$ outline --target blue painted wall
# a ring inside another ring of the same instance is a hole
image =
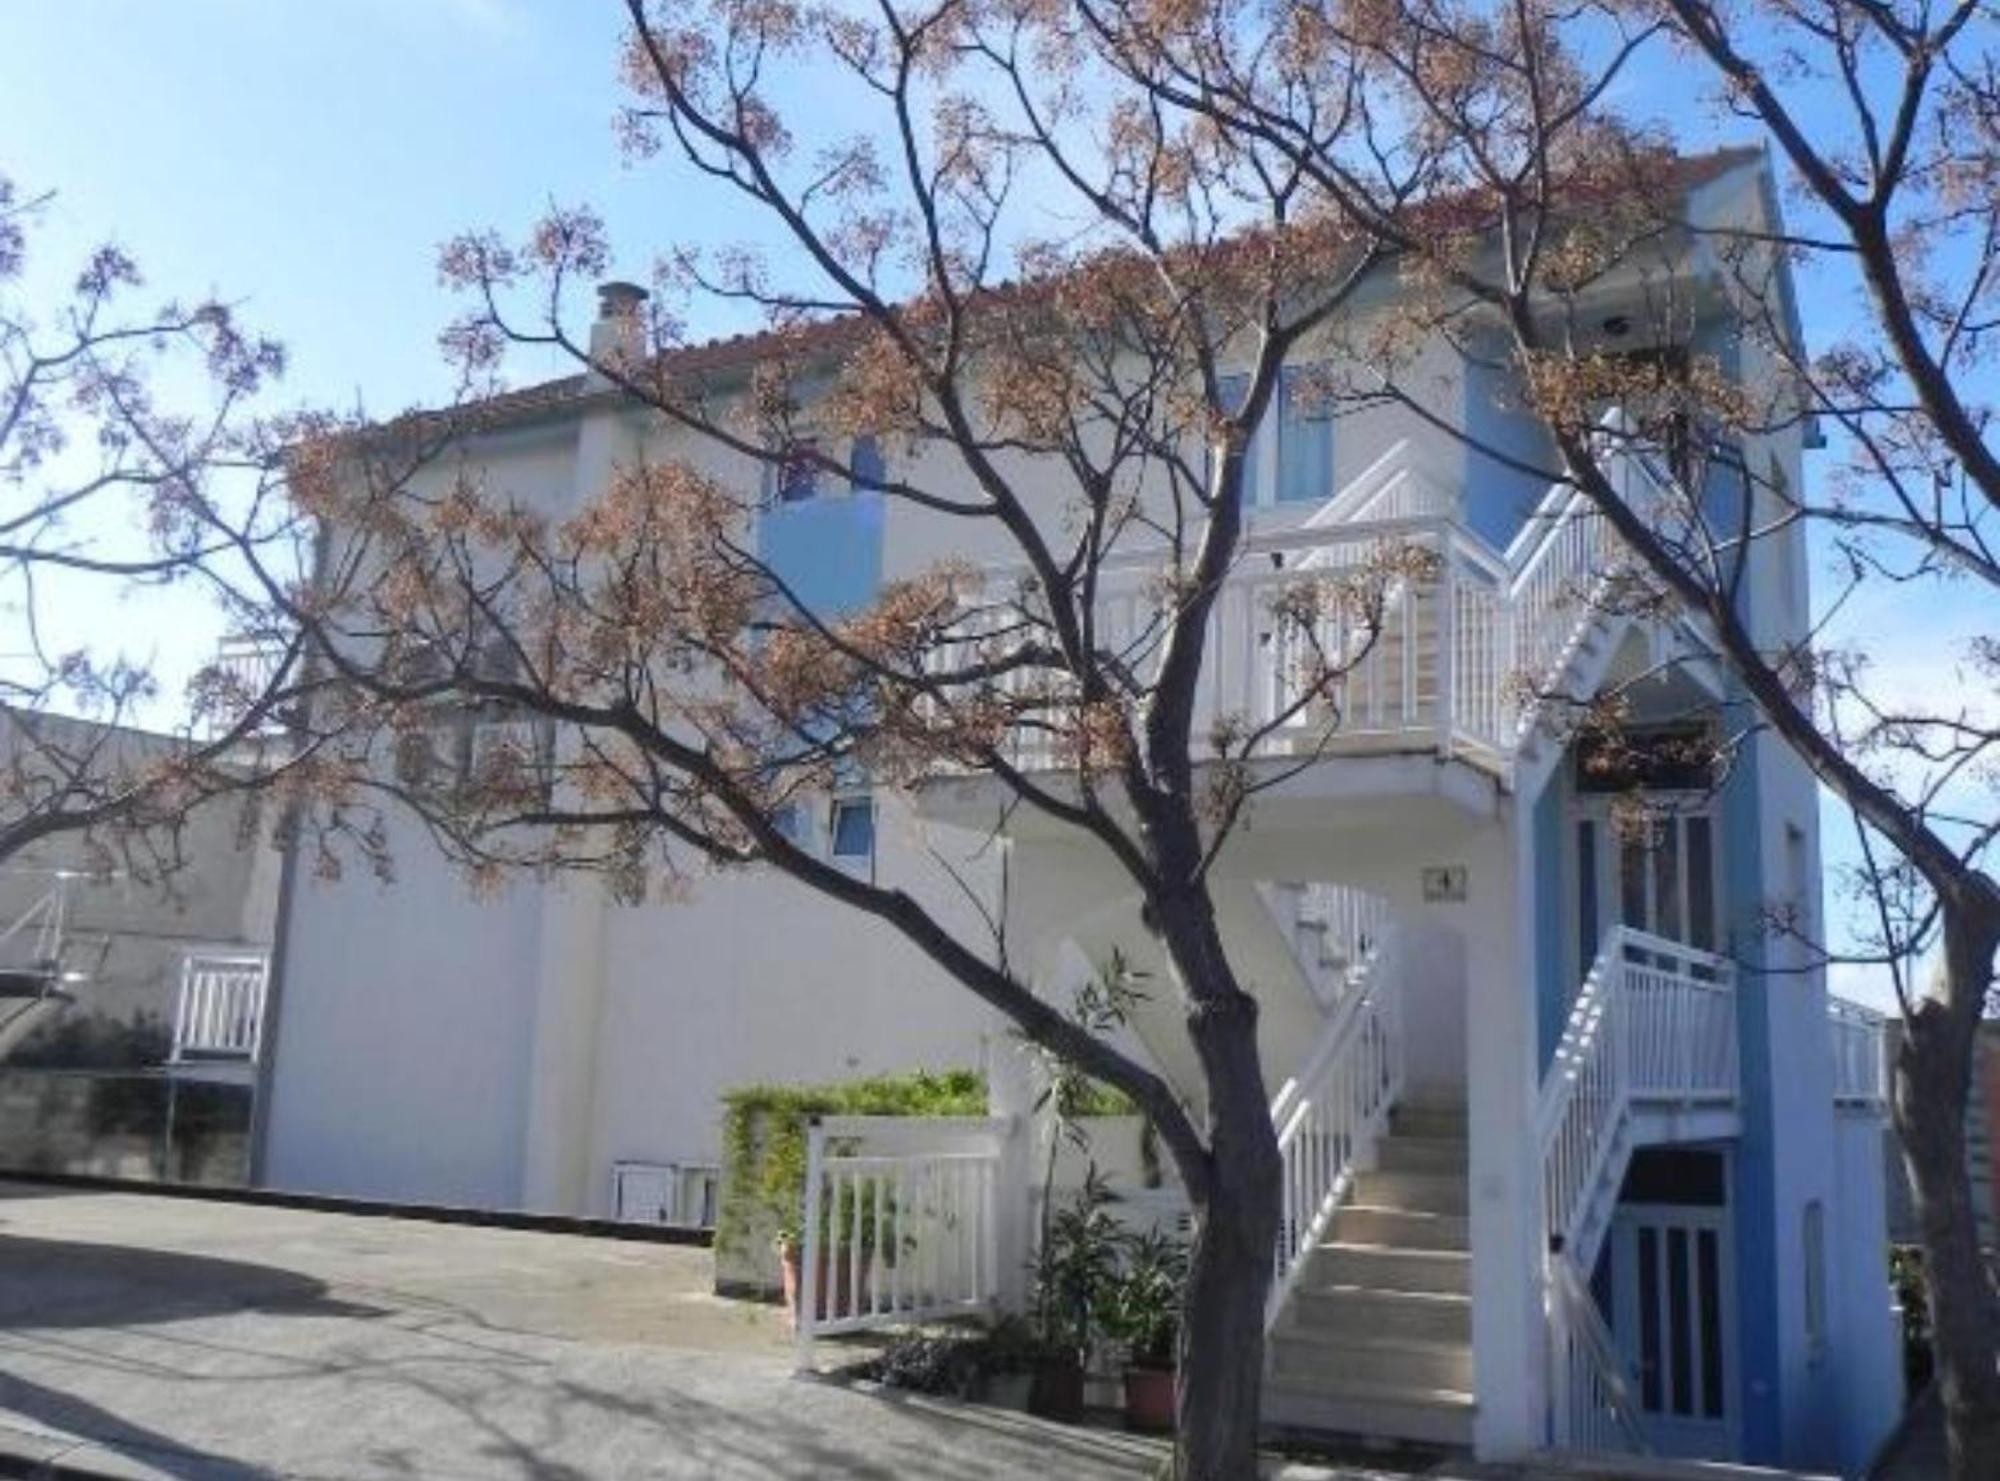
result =
[[[1767,998],[1771,983],[1762,973],[1764,933],[1758,914],[1765,890],[1758,740],[1753,736],[1744,743],[1721,796],[1726,898],[1734,904],[1728,923],[1730,943],[1739,962],[1737,997],[1743,1128],[1734,1159],[1731,1198],[1735,1225],[1739,1387],[1743,1460],[1759,1464],[1782,1463],[1783,1426],[1778,1292],[1780,1278],[1776,1216],[1776,1131],[1773,1095],[1773,1054]]]
[[[1520,405],[1512,369],[1506,363],[1492,363],[1503,351],[1497,343],[1480,348],[1480,359],[1466,361],[1463,419],[1467,438],[1466,519],[1474,530],[1494,545],[1505,548],[1547,491],[1551,478],[1525,472],[1479,449],[1492,449],[1535,468],[1554,471],[1556,460],[1540,418]]]
[[[884,541],[884,496],[877,492],[859,490],[826,493],[795,503],[774,503],[760,515],[758,525],[759,556],[804,605],[824,619],[859,610],[873,600],[881,585]]]

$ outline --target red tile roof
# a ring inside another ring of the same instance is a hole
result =
[[[450,425],[460,432],[490,431],[497,427],[531,422],[561,411],[581,410],[591,402],[620,400],[625,394],[607,386],[592,391],[585,374],[578,373],[494,394],[460,406],[413,413],[366,429],[363,435],[371,436]],[[766,358],[782,337],[779,331],[763,330],[723,337],[670,350],[655,359],[650,369],[676,375],[693,375],[749,367]],[[1681,157],[1673,162],[1671,182],[1687,191],[1713,182],[1737,167],[1764,158],[1760,146],[1735,146]],[[831,347],[860,327],[858,313],[825,319],[788,333],[793,349]]]

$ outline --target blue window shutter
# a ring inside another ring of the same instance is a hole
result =
[[[1246,506],[1259,503],[1258,490],[1262,461],[1259,455],[1264,428],[1261,424],[1251,435],[1246,446],[1244,500]],[[1230,415],[1239,411],[1247,398],[1250,379],[1245,373],[1217,376],[1217,389],[1222,409]],[[1205,451],[1204,476],[1212,476],[1214,469],[1212,451]]]
[[[870,490],[882,488],[885,477],[885,465],[876,437],[864,434],[853,439],[849,462],[851,486],[856,490]]]
[[[1320,501],[1332,496],[1332,418],[1323,387],[1314,383],[1318,366],[1285,366],[1281,372],[1280,389],[1278,499],[1282,502]]]

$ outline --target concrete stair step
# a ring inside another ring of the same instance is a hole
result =
[[[1384,1245],[1413,1250],[1424,1249],[1462,1251],[1469,1250],[1469,1219],[1461,1216],[1394,1208],[1347,1204],[1336,1210],[1329,1231],[1330,1242],[1354,1244]]]
[[[1472,1392],[1472,1359],[1469,1343],[1364,1337],[1338,1332],[1283,1326],[1271,1335],[1273,1378],[1333,1392],[1355,1385],[1372,1385],[1402,1390]]]
[[[1312,1288],[1355,1286],[1381,1291],[1439,1294],[1468,1294],[1470,1290],[1470,1256],[1467,1252],[1413,1249],[1342,1242],[1320,1245],[1304,1277]]]
[[[1267,1427],[1459,1447],[1470,1446],[1476,1406],[1471,1394],[1447,1390],[1424,1391],[1355,1384],[1330,1393],[1313,1383],[1300,1385],[1274,1380],[1266,1384],[1263,1419]]]
[[[1406,1101],[1397,1105],[1391,1115],[1392,1136],[1436,1137],[1464,1141],[1468,1135],[1469,1121],[1464,1105]]]
[[[1377,1168],[1381,1171],[1464,1175],[1468,1166],[1468,1147],[1464,1140],[1408,1135],[1397,1132],[1381,1139],[1377,1147]]]
[[[1383,1339],[1469,1343],[1471,1338],[1471,1302],[1465,1294],[1382,1290],[1357,1285],[1302,1285],[1292,1295],[1287,1324],[1306,1330],[1361,1332]]]
[[[1362,1204],[1422,1212],[1463,1216],[1468,1212],[1469,1202],[1467,1180],[1464,1175],[1375,1170],[1361,1174],[1357,1181],[1354,1201]]]

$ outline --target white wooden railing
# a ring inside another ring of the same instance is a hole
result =
[[[1552,1392],[1552,1440],[1556,1448],[1589,1454],[1650,1451],[1642,1414],[1613,1336],[1581,1271],[1567,1253],[1555,1252],[1550,1255],[1545,1295],[1553,1361],[1558,1377]]]
[[[1003,1147],[1013,1125],[1005,1118],[872,1117],[820,1117],[809,1126],[795,1334],[800,1371],[811,1368],[814,1341],[820,1336],[992,1311],[1000,1280],[996,1200]]]
[[[1400,442],[1301,523],[1250,530],[1212,607],[1193,730],[1201,750],[1216,736],[1256,737],[1255,754],[1292,758],[1332,750],[1396,750],[1428,745],[1504,770],[1532,716],[1532,698],[1556,687],[1625,565],[1608,525],[1578,489],[1554,484],[1505,553],[1461,524],[1457,501],[1422,470],[1417,449]],[[1154,677],[1175,586],[1159,552],[1134,552],[1107,559],[1098,570],[1092,636],[1096,650],[1142,690]],[[1047,644],[1045,600],[1013,569],[990,572],[987,587],[1003,599],[968,614],[930,656],[933,673],[1000,664],[1027,645]],[[1009,760],[1030,770],[1075,765],[1068,678],[1055,666],[1023,663],[994,684],[1013,717],[1007,740]],[[1300,603],[1304,584],[1357,579],[1387,550],[1422,553],[1403,573],[1380,582],[1380,612],[1364,613],[1355,601]],[[1660,476],[1609,422],[1603,446],[1609,472],[1643,512],[1661,506]]]
[[[260,953],[191,953],[183,959],[180,988],[174,1017],[171,1059],[177,1063],[198,1060],[235,1059],[256,1061],[263,1031],[268,958]]]
[[[1836,1104],[1859,1108],[1881,1108],[1887,1103],[1887,1072],[1885,1020],[1882,1014],[1837,997],[1828,1002],[1828,1020],[1834,1064],[1834,1096]]]
[[[1283,1168],[1281,1225],[1266,1316],[1267,1329],[1278,1320],[1312,1252],[1360,1168],[1366,1166],[1404,1082],[1404,1047],[1398,938],[1392,927],[1370,958],[1365,978],[1340,1004],[1299,1073],[1282,1087],[1271,1105]]]
[[[1583,1284],[1595,1263],[1631,1150],[1632,1118],[1639,1108],[1734,1107],[1740,1094],[1733,963],[1726,958],[1622,925],[1610,931],[1583,984],[1543,1082],[1536,1117],[1546,1255],[1545,1300],[1550,1323],[1551,1399],[1558,1443],[1602,1448],[1627,1426],[1607,1427],[1606,1406],[1616,1404],[1624,1379],[1615,1351],[1595,1333],[1578,1308],[1593,1301]]]
[[[1568,1249],[1586,1270],[1594,1259],[1601,1230],[1590,1214],[1623,1141],[1628,1117],[1639,1104],[1679,1106],[1736,1104],[1740,1087],[1733,964],[1726,958],[1622,925],[1611,930],[1579,993],[1541,1089],[1536,1125],[1543,1173],[1543,1219],[1551,1243]]]
[[[1324,1008],[1333,1009],[1365,975],[1370,959],[1389,928],[1391,907],[1387,898],[1352,886],[1320,882],[1274,882],[1259,888],[1267,910],[1286,938],[1304,974]]]

